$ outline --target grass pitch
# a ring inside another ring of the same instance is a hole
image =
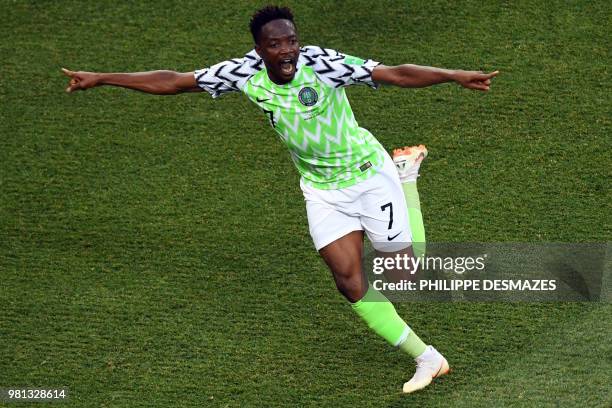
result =
[[[610,304],[566,303],[528,304],[407,303],[398,305],[399,312],[418,333],[448,356],[455,372],[417,395],[400,395],[401,384],[412,374],[413,363],[372,334],[347,306],[311,244],[297,174],[264,116],[240,94],[214,101],[205,94],[158,97],[108,87],[67,96],[60,67],[91,71],[192,70],[243,54],[252,47],[246,23],[260,2],[219,3],[190,1],[172,5],[150,2],[2,2],[0,98],[0,386],[70,387],[70,407],[258,406],[597,407],[612,406]],[[429,242],[605,242],[610,240],[610,37],[611,6],[606,2],[408,2],[340,2],[288,2],[294,9],[303,44],[316,44],[390,64],[404,63],[502,71],[488,95],[446,85],[420,90],[349,88],[348,94],[360,125],[369,129],[387,148],[424,142],[430,150],[419,184]]]

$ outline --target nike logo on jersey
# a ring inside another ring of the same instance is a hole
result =
[[[257,102],[260,103],[270,100],[270,98],[262,98],[256,97]]]
[[[391,237],[389,236],[387,237],[389,242],[390,241],[391,241],[401,234],[401,233],[402,232],[398,233],[395,235]]]

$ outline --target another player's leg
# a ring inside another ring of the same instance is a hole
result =
[[[419,194],[417,188],[417,179],[419,175],[419,169],[422,162],[427,156],[427,150],[423,144],[418,146],[406,147],[393,150],[393,159],[400,177],[409,215],[409,221],[413,243],[414,253],[416,257],[422,257],[425,253],[425,233],[423,219],[421,211]]]

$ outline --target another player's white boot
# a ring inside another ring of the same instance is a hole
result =
[[[394,149],[393,154],[393,159],[399,174],[401,182],[416,181],[419,174],[419,169],[421,164],[425,157],[427,157],[428,151],[424,145],[420,145],[416,146],[407,146],[403,148]]]
[[[447,361],[433,346],[427,346],[427,349],[419,356],[415,360],[417,364],[416,372],[410,380],[403,385],[403,393],[411,393],[426,387],[432,382],[433,378],[449,373],[450,369]]]

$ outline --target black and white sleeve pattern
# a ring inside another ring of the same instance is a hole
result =
[[[198,86],[209,93],[214,99],[226,93],[240,91],[248,79],[258,72],[264,67],[263,62],[256,52],[252,50],[243,57],[229,60],[218,63],[208,68],[196,70],[194,74]]]
[[[301,56],[306,66],[311,66],[319,78],[329,85],[336,88],[356,84],[365,84],[375,88],[379,87],[372,79],[372,70],[381,63],[368,59],[362,59],[341,53],[335,50],[316,46],[306,46],[301,49]]]

